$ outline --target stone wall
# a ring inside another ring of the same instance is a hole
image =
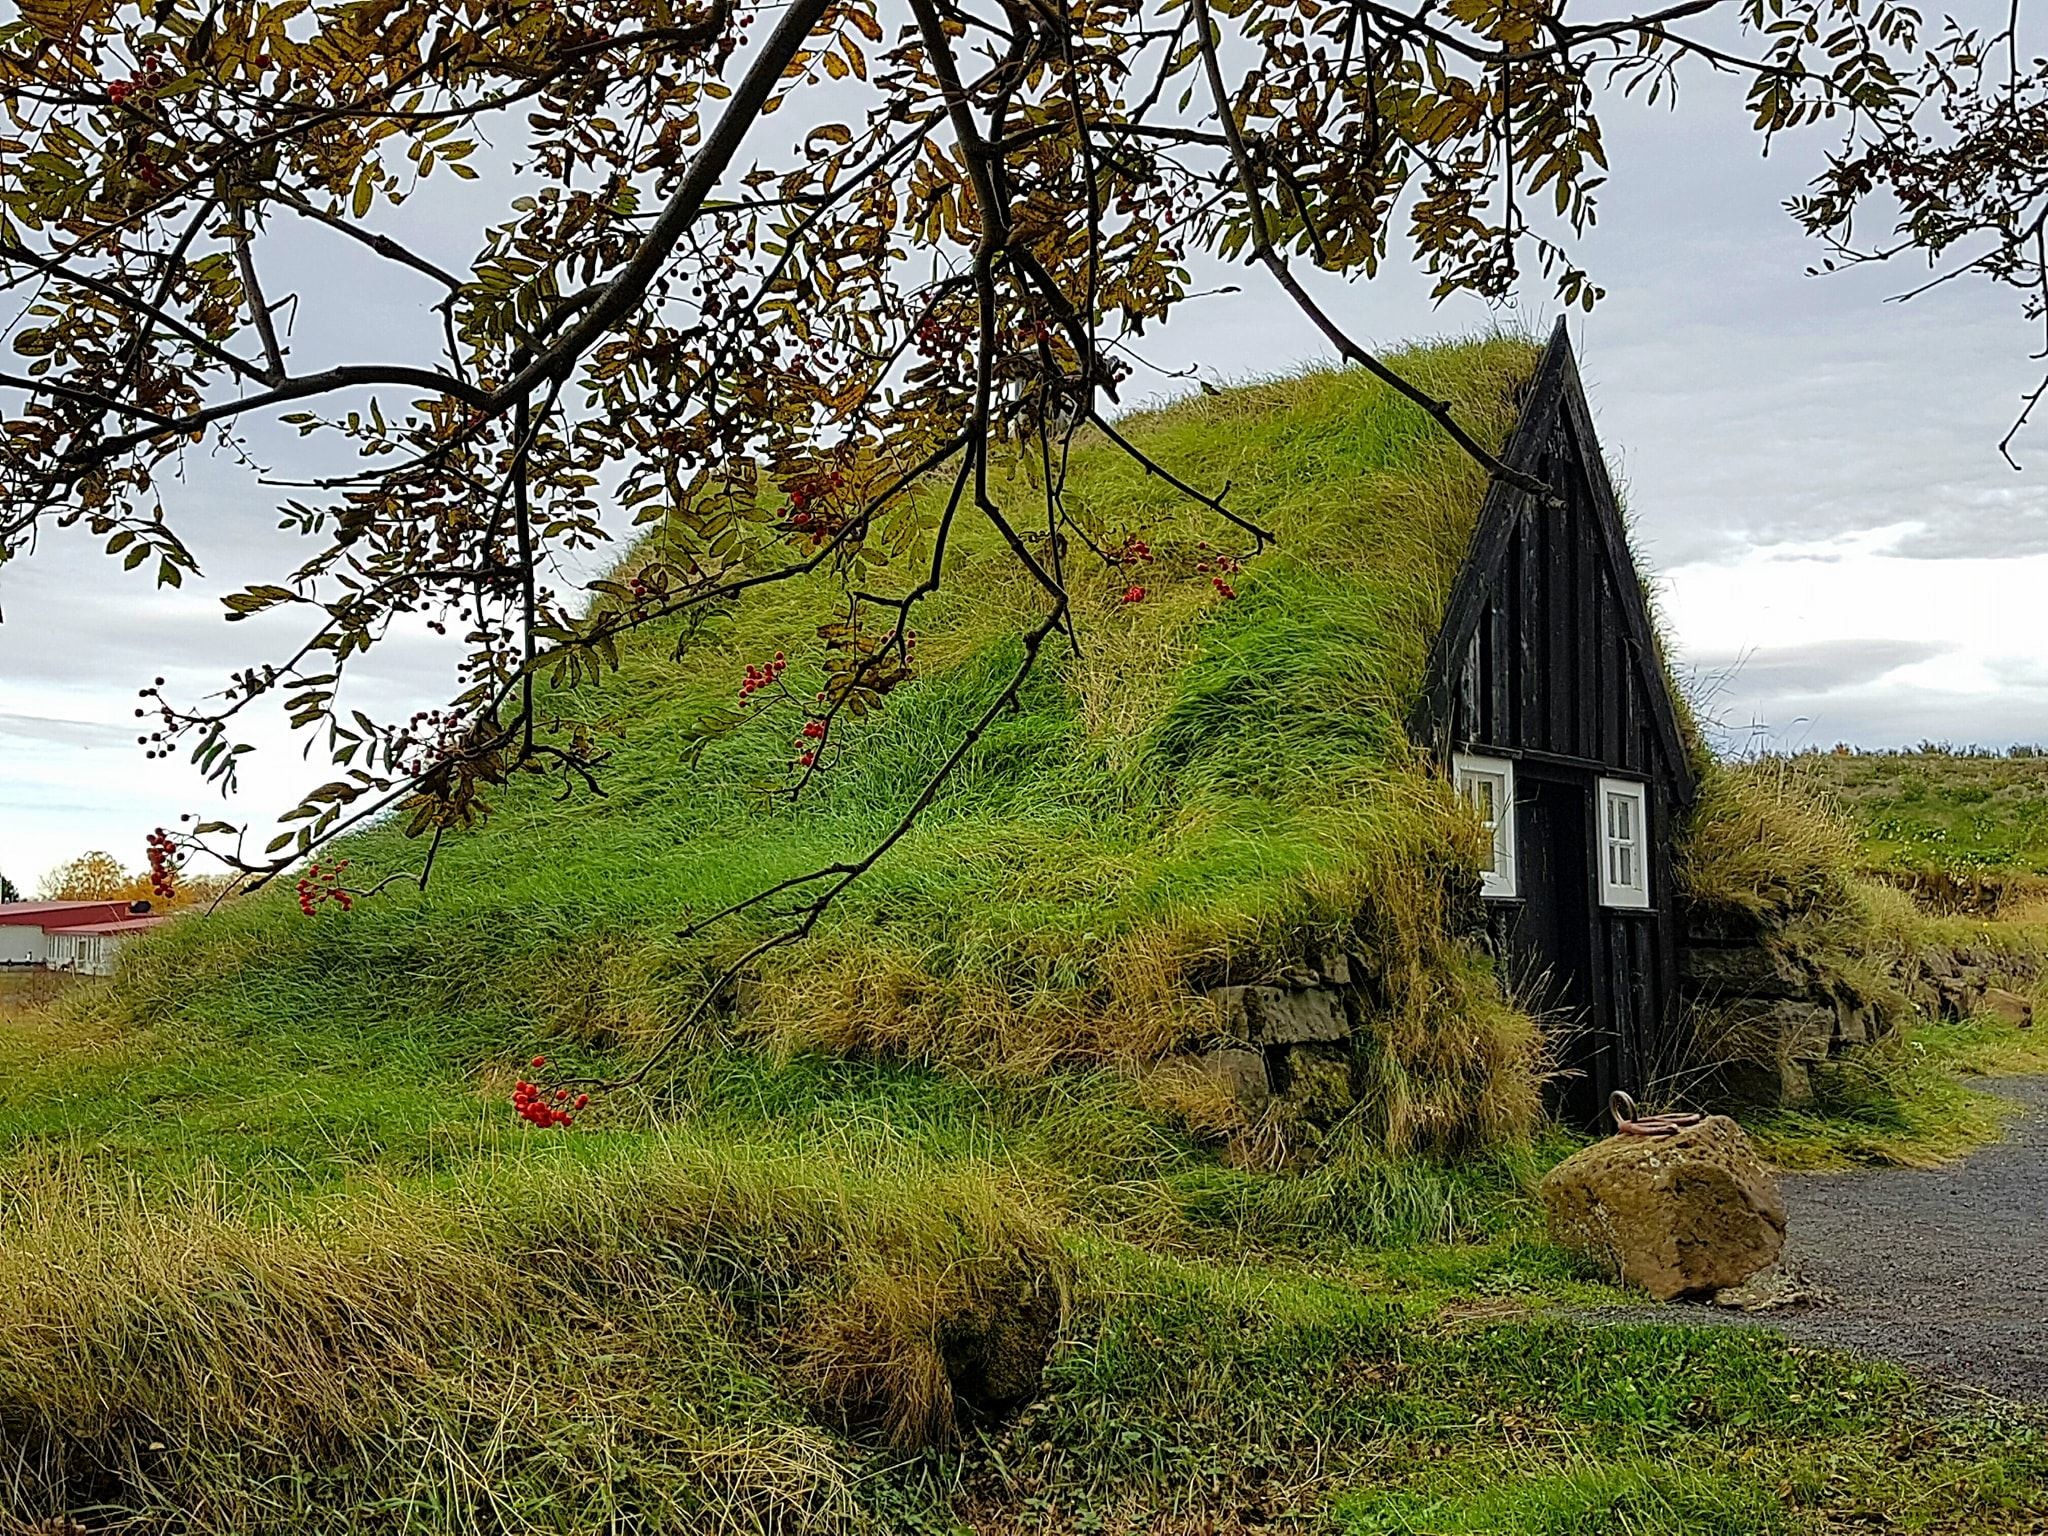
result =
[[[2032,1024],[2032,1006],[2019,991],[2040,978],[2035,960],[1986,947],[1924,947],[1884,975],[1857,979],[1836,965],[1804,955],[1771,930],[1745,918],[1696,913],[1689,916],[1680,949],[1681,1007],[1691,1050],[1685,1097],[1710,1107],[1797,1106],[1813,1100],[1812,1069],[1844,1051],[1886,1038],[1912,1010],[1950,1020],[1988,1013],[2022,1029]],[[1335,1118],[1355,1102],[1351,1038],[1383,1003],[1365,961],[1339,954],[1310,958],[1258,980],[1215,985],[1206,994],[1216,1009],[1217,1029],[1198,1058],[1204,1075],[1227,1092],[1252,1120],[1276,1106],[1318,1122]]]
[[[1927,946],[1905,960],[1887,965],[1875,980],[1854,980],[1839,967],[1798,953],[1779,936],[1741,919],[1694,913],[1681,947],[1681,994],[1699,1067],[1697,1097],[1712,1106],[1796,1106],[1812,1101],[1811,1069],[1846,1050],[1884,1039],[1913,1011],[1952,1020],[1989,1012],[2020,1028],[2031,1025],[2032,1005],[2016,990],[2037,978],[2033,961],[1992,949]]]
[[[2032,1025],[2032,1005],[2020,992],[2040,978],[2040,966],[2032,956],[1983,946],[1949,947],[1925,945],[1901,966],[1898,978],[1912,1006],[1929,1015],[1953,1021],[1987,1013],[2023,1028]]]
[[[1901,1015],[1893,996],[1872,996],[1835,969],[1799,955],[1757,927],[1739,920],[1695,914],[1688,923],[1680,948],[1681,1007],[1688,1020],[1702,1071],[1699,1096],[1711,1104],[1796,1105],[1812,1099],[1810,1068],[1845,1049],[1877,1040],[1895,1029]]]
[[[1334,955],[1287,967],[1264,981],[1220,986],[1206,994],[1218,1010],[1217,1034],[1201,1058],[1205,1074],[1230,1092],[1247,1114],[1256,1118],[1278,1100],[1311,1119],[1333,1119],[1353,1102],[1350,1038],[1366,1007],[1364,968],[1345,955]]]

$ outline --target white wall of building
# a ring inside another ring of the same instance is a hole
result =
[[[75,935],[56,933],[48,936],[47,968],[91,975],[106,975],[111,973],[113,956],[121,941],[120,936],[99,934]]]
[[[46,957],[46,943],[43,929],[30,925],[0,925],[0,965],[44,965]]]

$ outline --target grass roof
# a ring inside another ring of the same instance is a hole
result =
[[[1070,497],[1112,537],[1142,535],[1154,551],[1140,604],[1120,600],[1127,577],[1099,571],[1076,578],[1080,654],[1054,653],[912,832],[838,904],[808,944],[770,957],[740,1026],[789,1046],[881,1050],[958,1065],[1032,1071],[1060,1061],[1149,1062],[1205,1027],[1199,984],[1257,972],[1313,943],[1351,944],[1383,962],[1394,1030],[1384,1064],[1385,1118],[1397,1144],[1503,1134],[1527,1112],[1526,1092],[1488,1099],[1497,1070],[1527,1042],[1509,1022],[1447,1058],[1454,1021],[1486,1008],[1440,932],[1444,868],[1472,863],[1474,828],[1413,751],[1402,729],[1484,492],[1484,476],[1413,407],[1362,373],[1317,371],[1191,399],[1130,421],[1128,431],[1159,462],[1274,530],[1279,545],[1243,571],[1228,602],[1196,568],[1223,539],[1215,519],[1106,443],[1082,444],[1069,474]],[[479,832],[449,840],[425,895],[399,890],[307,922],[281,891],[167,932],[117,986],[122,1006],[235,1033],[269,1017],[302,1027],[331,1014],[418,1027],[420,1048],[461,1072],[565,1033],[602,1049],[658,1033],[761,928],[741,918],[685,943],[676,930],[779,879],[867,851],[1011,672],[1037,601],[1000,551],[968,543],[920,623],[919,678],[860,723],[795,805],[770,792],[787,781],[801,713],[772,712],[685,766],[687,728],[729,703],[745,665],[784,650],[798,697],[812,691],[837,593],[826,578],[760,589],[678,661],[667,636],[628,649],[618,674],[567,704],[607,737],[606,797],[564,803],[537,782],[509,792]],[[1409,351],[1399,364],[1490,442],[1504,443],[1537,352],[1526,340],[1500,337]],[[345,848],[363,881],[418,862],[423,849],[384,827]]]

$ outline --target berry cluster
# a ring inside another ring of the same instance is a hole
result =
[[[934,360],[962,354],[973,339],[974,325],[972,317],[956,308],[944,314],[926,314],[915,330],[915,342],[917,349],[925,358]]]
[[[158,899],[169,901],[175,896],[175,850],[173,840],[163,828],[159,827],[152,831],[147,840],[149,874],[152,893]]]
[[[458,754],[470,733],[469,722],[453,708],[445,711],[438,709],[416,711],[391,745],[391,759],[395,767],[410,777],[423,777],[437,766]]]
[[[744,701],[761,689],[777,683],[786,667],[786,658],[783,652],[778,651],[768,665],[759,667],[748,663],[739,687],[739,697]]]
[[[844,480],[843,471],[835,470],[802,477],[790,483],[787,490],[792,508],[800,513],[811,503],[823,499],[842,485]]]
[[[1134,604],[1144,602],[1148,590],[1143,586],[1135,583],[1128,586],[1123,593],[1121,599],[1124,604]]]
[[[539,1085],[522,1078],[515,1084],[511,1101],[518,1116],[541,1129],[572,1127],[574,1120],[574,1111],[582,1110],[590,1101],[587,1093],[579,1094],[571,1101],[567,1088],[557,1088],[550,1097]],[[547,1065],[545,1056],[535,1056],[529,1065],[537,1071]]]
[[[171,751],[168,736],[175,733],[176,723],[169,705],[162,701],[160,691],[165,682],[165,678],[157,677],[152,686],[138,690],[138,698],[157,700],[153,708],[166,728],[137,736],[137,744],[146,746],[145,759],[168,758]],[[138,706],[134,712],[136,718],[141,719],[151,713],[151,708]]]
[[[331,900],[344,912],[351,910],[355,896],[341,884],[350,861],[343,859],[330,866],[314,863],[306,876],[297,881],[296,892],[302,914],[311,917],[322,903]]]
[[[1242,562],[1229,554],[1217,553],[1198,562],[1195,568],[1198,573],[1210,574],[1211,585],[1224,600],[1234,599],[1237,593],[1226,577],[1242,573]],[[1200,547],[1206,551],[1208,547],[1205,541]]]
[[[828,728],[825,722],[816,718],[807,720],[794,740],[799,752],[795,761],[799,768],[810,768],[816,762],[818,746],[826,737]]]
[[[129,101],[137,91],[155,91],[164,84],[166,78],[161,56],[155,49],[149,49],[140,56],[138,71],[134,77],[114,79],[108,83],[107,90],[110,101],[117,106]]]
[[[1133,534],[1118,548],[1110,552],[1109,558],[1112,563],[1118,565],[1131,565],[1151,562],[1154,556],[1148,542]]]
[[[790,507],[789,522],[791,527],[807,535],[814,546],[839,534],[847,526],[848,516],[830,506],[831,500],[844,483],[844,472],[835,469],[795,479],[786,486]]]

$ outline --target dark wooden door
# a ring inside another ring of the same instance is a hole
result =
[[[1519,1000],[1540,1020],[1558,1073],[1548,1084],[1549,1108],[1561,1118],[1575,1124],[1591,1124],[1600,1113],[1598,1063],[1602,1048],[1594,1007],[1592,812],[1590,785],[1577,776],[1537,777],[1525,767],[1518,777],[1517,830],[1520,909],[1510,935],[1510,968]]]

